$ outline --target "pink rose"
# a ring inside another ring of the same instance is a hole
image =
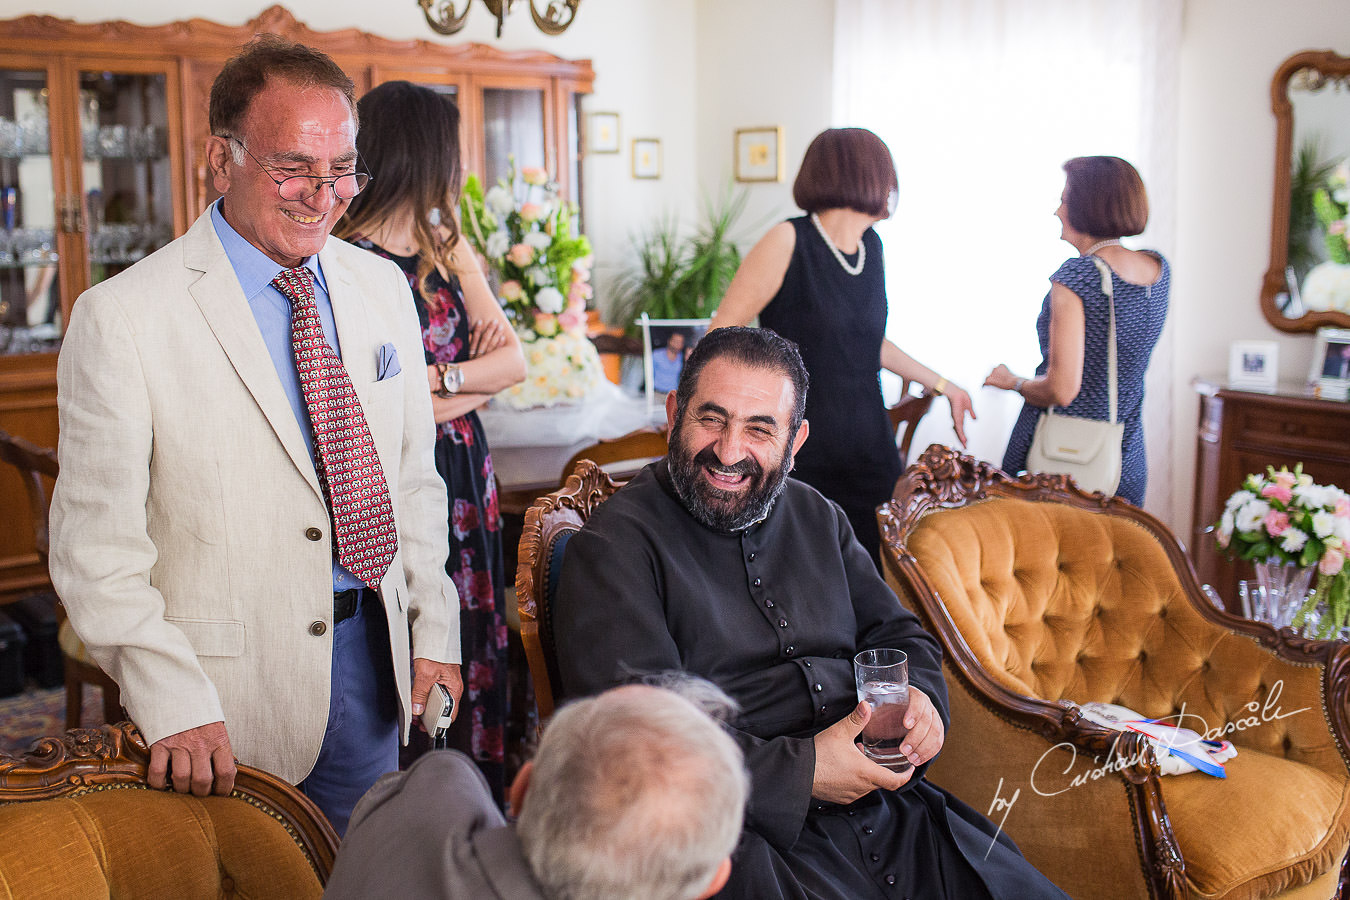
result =
[[[547,170],[541,167],[523,167],[520,171],[522,180],[527,184],[537,186],[543,186],[548,180],[548,175]]]
[[[527,244],[521,243],[511,247],[507,254],[507,259],[515,265],[523,268],[533,262],[535,258],[535,250]]]
[[[578,302],[584,306],[586,298],[584,289],[585,285],[574,281],[570,286],[567,293],[567,298],[569,306]]]
[[[571,333],[580,333],[586,328],[587,320],[583,307],[581,311],[571,309],[559,315],[557,320],[560,327],[565,331]]]
[[[1346,556],[1344,549],[1335,547],[1327,547],[1318,565],[1319,572],[1324,575],[1331,576],[1338,575],[1345,566]]]
[[[1341,498],[1337,503],[1334,512],[1335,516],[1350,518],[1350,498]]]
[[[523,289],[521,284],[515,280],[508,280],[502,283],[500,290],[500,296],[507,301],[515,301],[520,300],[523,296]]]
[[[544,216],[544,208],[540,204],[528,202],[521,206],[519,213],[522,220],[526,222],[533,222],[538,220]]]
[[[558,318],[556,315],[543,313],[535,313],[534,322],[534,329],[536,333],[543,337],[550,337],[558,334]]]
[[[1264,522],[1267,532],[1272,536],[1279,536],[1289,529],[1290,523],[1288,514],[1282,511],[1272,510],[1265,517]]]
[[[1290,487],[1284,486],[1278,483],[1267,483],[1260,491],[1261,496],[1277,500],[1283,503],[1288,504],[1292,499],[1292,491]]]
[[[1274,475],[1274,480],[1281,488],[1292,489],[1297,483],[1297,476],[1293,473],[1286,470],[1282,470]]]

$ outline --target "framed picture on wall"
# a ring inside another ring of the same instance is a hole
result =
[[[643,332],[645,390],[650,414],[655,416],[665,402],[666,394],[676,389],[685,361],[695,345],[708,331],[711,319],[651,319],[644,313],[638,318]]]
[[[601,154],[616,154],[620,152],[620,118],[617,112],[597,112],[589,115],[587,119],[587,152]]]
[[[736,129],[735,134],[735,179],[739,182],[779,182],[783,180],[783,129],[779,126]]]
[[[651,138],[637,138],[632,141],[632,174],[635,179],[658,179],[661,175],[661,143],[659,139]]]
[[[1228,386],[1235,389],[1270,393],[1276,391],[1278,376],[1278,344],[1273,341],[1233,341],[1230,347]]]
[[[1320,328],[1318,332],[1309,379],[1323,399],[1342,400],[1350,399],[1350,329]]]

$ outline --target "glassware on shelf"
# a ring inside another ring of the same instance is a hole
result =
[[[0,157],[18,157],[22,155],[23,133],[21,126],[17,122],[0,116]]]

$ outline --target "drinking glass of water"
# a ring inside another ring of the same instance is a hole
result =
[[[865,755],[870,759],[896,772],[908,770],[912,764],[899,750],[908,732],[904,720],[909,704],[909,687],[906,652],[889,648],[862,651],[854,657],[855,680],[859,701],[866,701],[871,708],[871,718],[859,737]]]

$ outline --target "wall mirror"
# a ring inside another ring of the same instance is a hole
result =
[[[1277,121],[1276,151],[1270,261],[1261,292],[1261,305],[1266,318],[1274,327],[1287,332],[1308,332],[1324,326],[1350,327],[1350,59],[1329,51],[1304,51],[1289,58],[1278,69],[1272,82],[1272,108]]]

